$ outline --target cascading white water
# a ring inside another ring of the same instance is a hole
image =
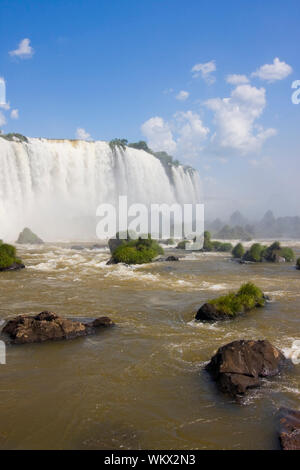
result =
[[[12,142],[0,137],[0,238],[14,240],[22,229],[27,226],[47,240],[59,238],[74,239],[79,236],[95,236],[95,218],[96,208],[102,203],[116,204],[119,195],[127,195],[129,203],[143,203],[147,205],[154,203],[194,203],[201,202],[200,180],[198,173],[185,171],[183,167],[171,167],[168,173],[158,159],[143,151],[129,148],[124,152],[120,151],[112,152],[108,144],[102,141],[92,142],[28,138],[28,142]]]

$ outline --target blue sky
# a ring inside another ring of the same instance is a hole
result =
[[[222,213],[237,207],[255,216],[270,207],[278,214],[299,214],[299,130],[300,105],[291,104],[292,82],[300,78],[299,39],[300,1],[253,1],[147,0],[22,1],[0,0],[0,75],[6,82],[7,101],[11,105],[0,108],[0,127],[6,132],[15,131],[32,137],[73,138],[77,135],[102,140],[123,137],[130,141],[145,140],[156,150],[166,150],[184,163],[190,163],[199,170],[211,210]]]

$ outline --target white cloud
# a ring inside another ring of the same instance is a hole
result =
[[[19,117],[19,110],[17,109],[13,109],[11,112],[10,117],[13,119],[18,119]]]
[[[2,126],[6,124],[6,119],[3,113],[0,111],[0,126]]]
[[[80,140],[87,140],[91,138],[91,135],[83,128],[77,128],[76,131],[76,138]]]
[[[160,117],[154,117],[145,122],[141,127],[142,132],[147,139],[149,147],[156,151],[163,150],[174,156],[177,156],[181,158],[192,158],[198,156],[202,149],[203,143],[209,133],[209,129],[204,126],[198,114],[191,111],[179,112],[174,115],[171,122],[166,122]]]
[[[163,150],[167,152],[172,153],[176,150],[176,143],[173,139],[172,133],[168,123],[163,120],[163,118],[157,116],[151,118],[141,125],[141,131],[146,137],[148,141],[149,147],[156,151]]]
[[[234,74],[229,74],[231,75],[227,75],[226,79],[227,83],[235,85],[244,84],[249,83],[249,80],[246,75]]]
[[[0,107],[2,107],[6,105],[6,86],[5,79],[2,77],[0,77]]]
[[[181,91],[177,94],[176,99],[180,101],[185,101],[189,96],[189,92],[183,90]]]
[[[279,58],[275,58],[272,64],[266,64],[262,66],[254,72],[253,71],[252,76],[257,77],[261,79],[269,82],[273,82],[277,80],[281,80],[285,78],[292,73],[293,70],[291,66],[284,62],[280,62]]]
[[[272,166],[272,161],[271,157],[265,156],[260,159],[253,159],[249,160],[250,165],[257,168],[266,168]]]
[[[203,144],[209,132],[209,128],[205,127],[200,117],[197,113],[190,111],[185,112],[175,113],[175,123],[174,125],[176,137],[177,135],[176,144],[177,144],[176,151],[176,156],[185,156],[188,158],[193,158],[199,156],[200,151],[203,149]]]
[[[200,76],[209,84],[215,83],[215,77],[211,74],[216,71],[216,65],[214,60],[211,61],[206,63],[199,63],[194,65],[192,69],[193,78]]]
[[[18,57],[22,59],[24,59],[32,57],[34,53],[34,49],[30,46],[30,39],[26,38],[22,39],[24,40],[21,40],[18,46],[18,48],[8,53],[12,56]]]
[[[215,115],[215,121],[217,128],[217,133],[213,143],[218,143],[221,147],[225,147],[234,149],[244,154],[249,152],[258,151],[265,140],[276,134],[276,129],[264,129],[260,126],[256,125],[255,121],[261,116],[266,105],[265,88],[259,89],[248,84],[236,86],[229,98],[219,98],[208,100],[206,103],[207,107],[213,111]]]

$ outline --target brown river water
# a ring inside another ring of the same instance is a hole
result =
[[[265,381],[262,388],[252,392],[239,404],[220,393],[203,368],[218,347],[236,339],[267,339],[288,354],[294,340],[300,340],[300,272],[291,264],[271,264],[241,265],[232,261],[229,254],[190,253],[171,249],[166,252],[183,256],[179,263],[156,263],[142,267],[106,266],[109,255],[108,249],[75,251],[65,244],[48,244],[41,247],[19,247],[19,253],[28,268],[19,272],[0,273],[0,322],[20,313],[35,314],[47,309],[63,316],[82,319],[107,315],[115,321],[116,327],[91,336],[69,341],[17,346],[7,345],[7,365],[0,365],[0,449],[278,449],[276,410],[282,405],[300,408],[300,365],[283,372],[278,377]],[[207,300],[239,287],[241,283],[252,280],[272,298],[265,308],[254,311],[233,321],[206,324],[196,323],[193,319],[198,308]],[[300,243],[290,243],[300,255]]]

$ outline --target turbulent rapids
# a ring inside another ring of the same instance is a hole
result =
[[[195,203],[201,201],[200,181],[198,172],[190,170],[185,170],[183,166],[165,168],[157,158],[141,150],[126,148],[125,152],[118,150],[112,151],[108,143],[100,141],[92,142],[29,138],[27,142],[13,142],[0,138],[0,216],[1,238],[15,239],[19,231],[27,225],[46,239],[95,236],[95,215],[97,206],[102,203],[116,204],[119,195],[127,195],[129,204],[134,202],[148,205],[152,203]]]

